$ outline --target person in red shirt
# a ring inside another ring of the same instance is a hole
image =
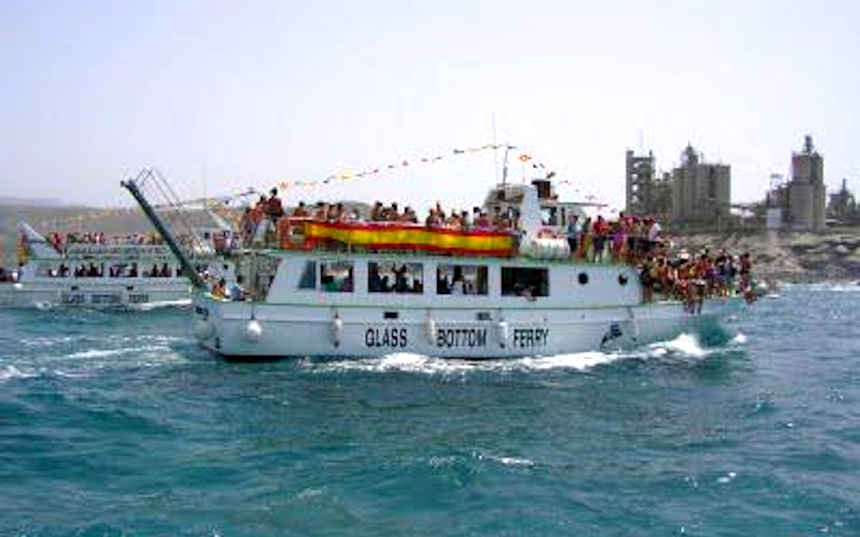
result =
[[[268,217],[274,222],[284,214],[284,213],[281,201],[278,197],[276,188],[272,188],[270,192],[270,198],[266,202],[266,207],[265,211]]]
[[[598,215],[597,219],[594,223],[592,229],[594,237],[593,239],[594,251],[594,261],[602,260],[604,255],[604,250],[609,230],[608,223],[604,220],[602,216]]]

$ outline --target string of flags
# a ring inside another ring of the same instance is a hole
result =
[[[341,170],[322,179],[308,180],[285,180],[274,183],[273,187],[282,190],[298,187],[313,187],[321,185],[327,185],[335,181],[339,181],[379,176],[390,172],[412,167],[421,166],[438,163],[452,157],[476,154],[487,151],[502,149],[516,149],[508,144],[484,144],[484,145],[465,148],[454,148],[448,153],[439,153],[408,159],[400,160],[386,164],[367,168],[358,172],[347,170]],[[529,155],[520,155],[519,159],[531,160]]]
[[[284,191],[294,188],[305,188],[331,184],[332,182],[379,177],[394,171],[434,164],[459,156],[479,154],[488,151],[504,150],[508,151],[518,149],[514,146],[507,144],[488,143],[483,145],[463,148],[453,148],[448,152],[430,154],[415,158],[399,160],[385,164],[366,168],[360,171],[341,170],[322,179],[300,180],[284,180],[276,182],[272,187]],[[77,224],[115,216],[128,215],[140,212],[139,208],[113,208],[90,212],[59,219],[50,219],[41,222],[41,227],[45,228],[52,224],[56,226],[63,224]],[[180,205],[202,205],[210,209],[225,208],[233,201],[250,195],[263,193],[250,188],[242,192],[231,195],[200,198],[182,201]],[[521,153],[515,158],[524,166],[530,164],[533,169],[538,171],[548,180],[557,174],[553,171],[549,171],[543,163],[535,161],[531,154]],[[587,201],[593,201],[598,198],[590,193],[584,196]],[[570,180],[561,180],[558,185],[575,184]],[[156,206],[153,208],[162,209],[171,208],[176,206]],[[583,194],[577,187],[574,194]]]

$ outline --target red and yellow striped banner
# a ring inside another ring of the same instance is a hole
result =
[[[514,254],[515,245],[514,238],[510,233],[494,231],[474,230],[456,230],[441,228],[432,228],[415,224],[385,223],[368,223],[356,224],[312,221],[305,224],[305,239],[312,244],[327,241],[337,241],[345,244],[379,250],[413,250],[464,255],[489,256],[499,256],[506,257]]]

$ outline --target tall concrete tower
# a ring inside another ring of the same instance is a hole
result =
[[[789,221],[792,228],[797,230],[822,231],[825,227],[825,211],[826,189],[823,179],[823,157],[814,148],[811,135],[805,135],[803,149],[799,152],[793,152],[791,162],[792,177],[788,187],[788,203]]]
[[[702,156],[689,144],[682,152],[680,165],[672,171],[672,221],[678,224],[691,224],[719,226],[728,220],[730,214],[731,184],[730,165],[704,162]]]
[[[655,167],[653,154],[650,150],[647,156],[635,156],[633,150],[626,150],[626,206],[625,211],[629,214],[645,215],[652,211],[654,197]]]

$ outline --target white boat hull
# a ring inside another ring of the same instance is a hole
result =
[[[626,348],[672,338],[686,331],[695,331],[705,326],[715,326],[719,319],[736,311],[743,305],[740,298],[706,300],[700,314],[691,314],[678,302],[663,302],[638,306],[572,309],[517,309],[346,307],[295,305],[268,306],[260,303],[218,301],[204,294],[194,298],[194,333],[203,346],[223,356],[235,358],[309,356],[371,357],[398,352],[407,352],[439,357],[472,358],[516,357]]]
[[[0,285],[0,306],[13,307],[39,307],[80,306],[87,307],[144,306],[156,304],[190,302],[191,296],[191,287],[187,280],[176,280],[144,285],[132,282],[122,283],[104,283],[90,281],[73,285],[67,282],[25,282],[14,284],[10,283]]]

